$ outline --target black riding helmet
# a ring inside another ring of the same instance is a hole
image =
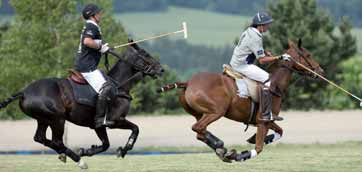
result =
[[[273,19],[272,18],[268,13],[264,12],[259,12],[253,17],[252,21],[252,25],[256,25],[254,26],[260,25],[269,24],[273,22]]]
[[[91,16],[93,16],[102,11],[103,10],[96,5],[94,4],[87,4],[84,8],[82,12],[82,14],[84,18],[84,19],[88,20]]]

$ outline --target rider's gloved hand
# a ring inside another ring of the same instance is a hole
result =
[[[99,51],[104,54],[105,53],[106,53],[110,50],[110,46],[109,48],[108,43],[106,43],[102,45]]]
[[[291,56],[289,54],[285,53],[286,54],[283,54],[277,58],[280,60],[289,61],[291,61]]]

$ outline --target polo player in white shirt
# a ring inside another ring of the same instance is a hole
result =
[[[266,122],[277,120],[278,121],[283,120],[283,118],[278,116],[273,116],[272,111],[272,95],[269,89],[270,85],[269,77],[269,73],[268,73],[259,67],[254,64],[255,60],[258,60],[259,64],[263,64],[277,60],[290,60],[290,55],[286,54],[279,56],[272,56],[271,54],[264,51],[262,37],[262,33],[267,31],[269,26],[273,21],[272,17],[265,12],[259,12],[252,18],[252,23],[241,35],[238,43],[234,50],[230,63],[233,69],[247,77],[256,81],[263,83],[265,87],[262,88],[260,97],[261,97],[260,103],[262,112],[261,111],[262,116],[258,120]]]

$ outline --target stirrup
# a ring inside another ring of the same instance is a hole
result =
[[[258,119],[261,121],[266,122],[277,121],[281,121],[285,119],[283,117],[271,115],[270,118],[263,118],[263,117]]]
[[[95,122],[95,128],[108,127],[114,125],[115,123],[114,121],[106,120],[105,116],[103,119],[97,119]]]

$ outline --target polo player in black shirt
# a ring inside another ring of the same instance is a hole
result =
[[[80,42],[75,62],[75,69],[81,73],[85,79],[98,94],[98,98],[96,107],[95,124],[95,128],[112,125],[115,122],[111,121],[107,121],[104,117],[108,100],[111,98],[110,93],[112,92],[113,86],[111,82],[106,80],[101,71],[97,67],[100,61],[101,55],[108,52],[110,48],[109,49],[108,43],[102,44],[102,36],[101,29],[99,25],[101,18],[101,9],[97,5],[93,4],[88,4],[83,8],[82,14],[86,22],[81,34],[80,38]]]

